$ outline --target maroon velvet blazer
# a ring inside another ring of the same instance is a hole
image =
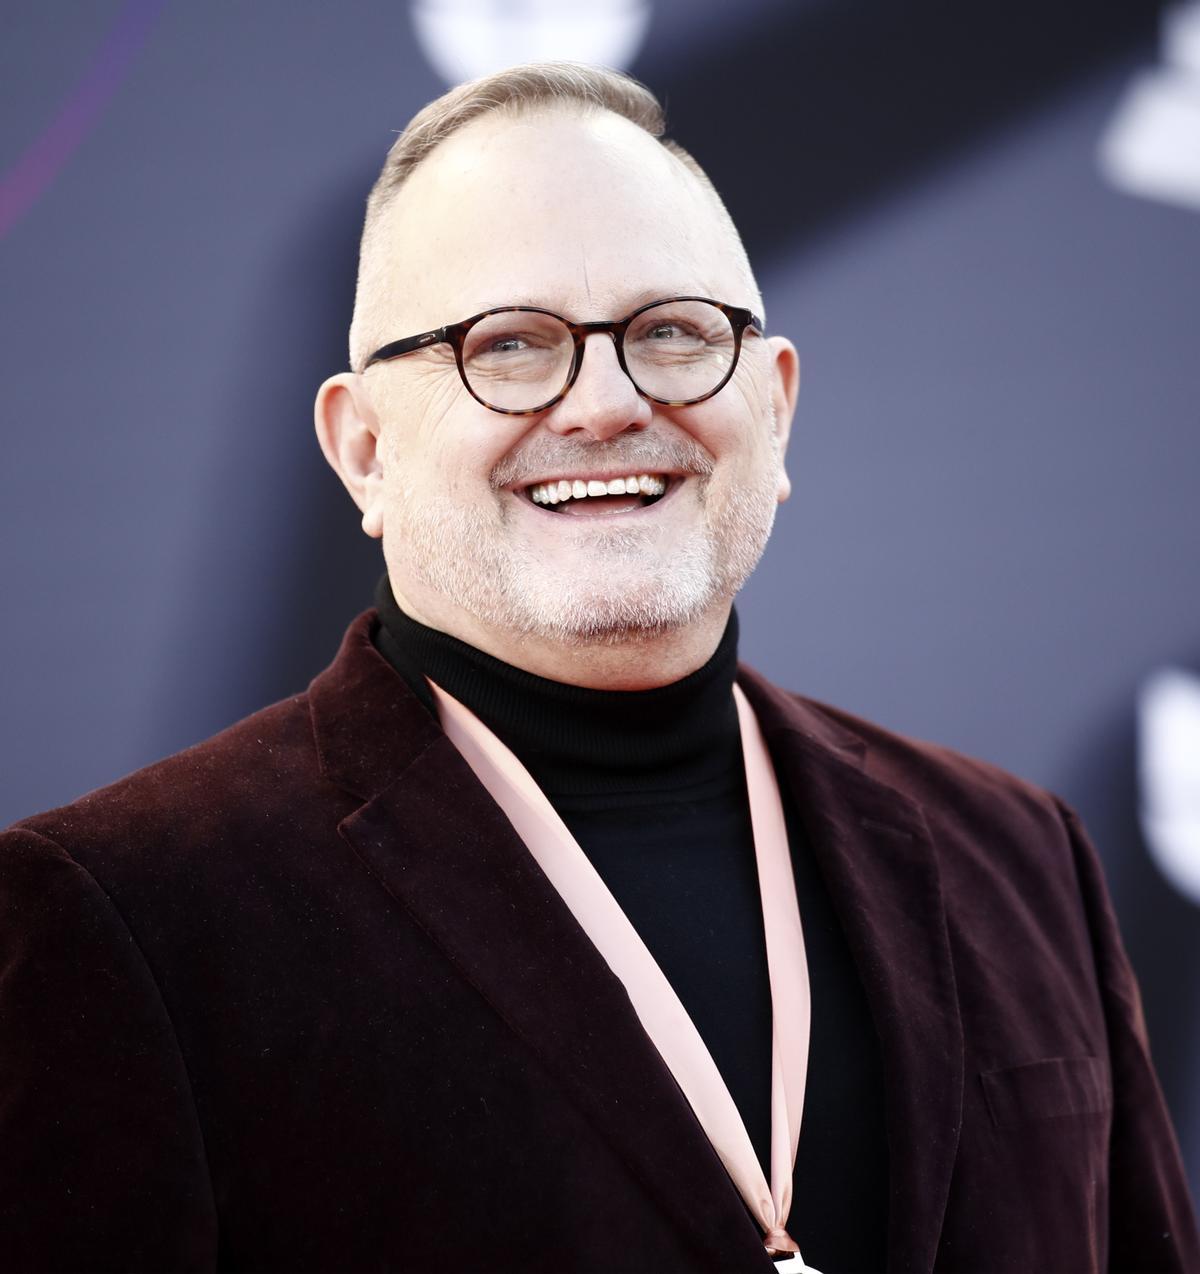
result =
[[[755,1225],[615,978],[440,728],[369,642],[370,611],[352,623],[336,660],[309,688],[185,752],[0,834],[0,1267],[13,1270],[772,1271]],[[885,1061],[890,1180],[889,1271],[1200,1270],[1200,1254],[1178,1153],[1149,1057],[1138,998],[1094,855],[1070,810],[999,771],[788,694],[744,669],[739,679],[759,715],[781,781],[794,796],[866,989]]]

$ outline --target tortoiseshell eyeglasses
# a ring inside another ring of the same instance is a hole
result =
[[[578,376],[588,335],[605,332],[613,338],[619,365],[642,396],[661,405],[683,406],[701,402],[718,393],[735,373],[746,328],[763,335],[764,323],[749,310],[702,297],[687,296],[651,301],[620,320],[576,323],[548,310],[523,305],[494,308],[453,324],[386,344],[370,356],[364,369],[441,343],[451,345],[463,385],[476,400],[493,411],[511,415],[532,415],[553,406],[567,394]]]

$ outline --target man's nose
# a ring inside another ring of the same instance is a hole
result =
[[[652,405],[638,393],[632,382],[621,368],[612,336],[606,333],[594,333],[586,337],[581,365],[574,384],[568,393],[547,415],[544,422],[550,430],[562,434],[585,431],[601,442],[628,429],[639,431],[651,424]]]

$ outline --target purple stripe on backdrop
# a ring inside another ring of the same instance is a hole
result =
[[[4,238],[41,196],[97,124],[107,104],[117,92],[165,5],[165,0],[129,0],[106,38],[98,49],[88,69],[52,121],[0,179],[0,239]]]

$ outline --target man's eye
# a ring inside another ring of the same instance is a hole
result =
[[[629,339],[636,345],[658,345],[678,347],[680,351],[706,347],[710,342],[709,334],[700,330],[693,324],[673,319],[661,319],[648,324],[640,329],[631,331]]]
[[[522,337],[515,335],[494,338],[488,345],[488,351],[499,353],[518,352],[526,347],[527,343]]]

